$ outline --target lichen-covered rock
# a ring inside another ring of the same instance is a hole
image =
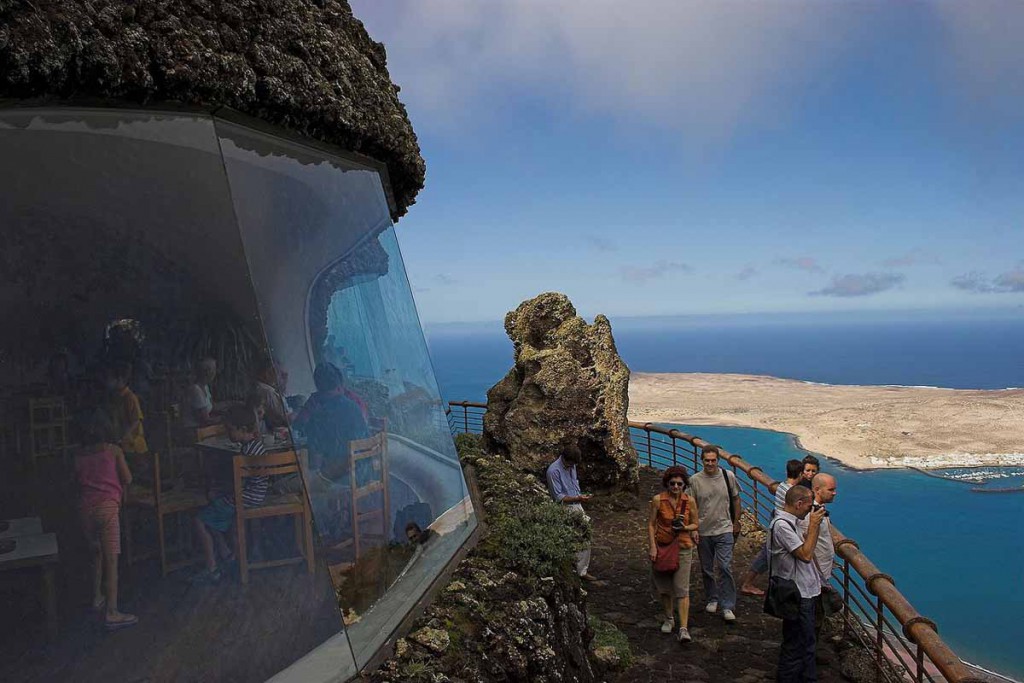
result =
[[[424,647],[431,652],[438,654],[442,653],[447,650],[450,644],[450,637],[447,632],[438,628],[425,627],[411,634],[407,639]]]
[[[386,164],[395,202],[394,219],[404,214],[425,181],[425,165],[406,111],[387,72],[385,48],[370,37],[345,0],[73,0],[39,2],[0,0],[0,98],[29,99],[41,104],[51,101],[83,101],[95,106],[109,102],[154,106],[165,103],[207,108],[227,107],[299,133],[373,158]]]
[[[514,345],[514,368],[488,392],[488,409],[484,417],[484,436],[487,449],[505,455],[522,468],[539,474],[571,442],[579,446],[583,456],[580,471],[581,482],[588,488],[618,489],[635,487],[638,480],[636,453],[630,441],[627,416],[629,370],[618,354],[608,319],[599,314],[591,326],[578,316],[567,296],[557,293],[545,293],[523,303],[505,317],[505,329]]]
[[[589,683],[599,680],[589,654],[593,637],[586,609],[586,595],[572,569],[573,549],[561,547],[578,533],[574,517],[550,501],[547,495],[505,459],[477,451],[471,458],[465,455],[466,438],[459,441],[463,462],[472,462],[485,503],[486,536],[457,567],[449,583],[415,623],[413,633],[400,642],[406,643],[370,677],[378,683],[448,680],[455,682]],[[555,515],[542,517],[564,552],[557,557],[516,563],[517,571],[510,570],[509,555],[498,552],[502,545],[489,537],[504,526],[509,516],[530,517],[532,508],[554,509]],[[565,571],[539,572],[535,569],[563,565]],[[431,645],[447,637],[448,645],[443,650]]]

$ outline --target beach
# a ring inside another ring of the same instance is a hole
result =
[[[1024,389],[970,390],[923,387],[834,385],[755,375],[696,373],[632,373],[629,391],[629,420],[641,422],[742,426],[793,433],[807,450],[832,458],[851,468],[862,469],[912,467],[930,469],[971,466],[1024,465]]]

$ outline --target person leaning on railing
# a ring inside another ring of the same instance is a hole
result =
[[[813,494],[805,487],[796,485],[787,492],[783,511],[779,513],[770,526],[767,542],[769,547],[771,576],[794,581],[799,592],[799,610],[796,618],[783,618],[783,638],[780,649],[777,679],[778,683],[816,681],[816,665],[815,600],[820,593],[821,577],[814,560],[814,553],[825,512],[823,508],[813,509]],[[802,536],[798,527],[805,517],[807,521],[806,537]]]

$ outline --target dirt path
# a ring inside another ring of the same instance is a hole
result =
[[[601,580],[589,590],[590,613],[614,624],[628,637],[636,659],[634,665],[613,679],[616,683],[630,681],[722,681],[749,683],[774,679],[781,635],[781,621],[762,614],[762,599],[741,595],[736,609],[737,621],[731,626],[726,625],[720,614],[710,615],[702,611],[705,604],[696,553],[691,574],[691,608],[688,628],[695,641],[685,645],[678,644],[674,635],[662,634],[659,629],[661,609],[650,587],[646,526],[647,500],[661,489],[659,476],[650,471],[642,471],[640,484],[641,496],[632,500],[596,501],[590,512],[595,527],[591,572]],[[818,680],[823,683],[845,680],[839,673],[840,661],[836,645],[826,636],[819,644]],[[734,574],[738,581],[747,568],[763,537],[742,536],[734,553]]]

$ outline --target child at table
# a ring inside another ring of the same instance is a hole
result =
[[[118,556],[120,552],[120,506],[132,477],[122,449],[114,443],[116,439],[113,423],[105,412],[99,409],[94,409],[78,417],[77,422],[83,445],[75,454],[75,469],[80,491],[79,509],[84,530],[93,552],[93,607],[97,610],[105,608],[105,624],[107,629],[114,630],[134,625],[139,620],[134,615],[120,612],[118,608]]]
[[[114,362],[107,369],[105,377],[105,385],[108,391],[110,412],[117,430],[119,444],[126,454],[140,454],[149,452],[142,423],[143,415],[140,402],[129,386],[131,374],[131,365],[126,362]]]
[[[218,556],[224,563],[234,560],[234,555],[227,542],[225,536],[235,524],[235,501],[233,493],[217,496],[196,515],[194,523],[204,551],[205,569],[193,577],[193,581],[200,583],[215,583],[220,581],[223,575],[218,563]],[[259,456],[264,454],[264,445],[260,434],[257,416],[254,410],[243,405],[235,405],[228,409],[224,417],[228,437],[239,446],[239,453],[248,456]],[[245,477],[242,498],[246,507],[257,507],[263,504],[269,487],[269,476]]]

